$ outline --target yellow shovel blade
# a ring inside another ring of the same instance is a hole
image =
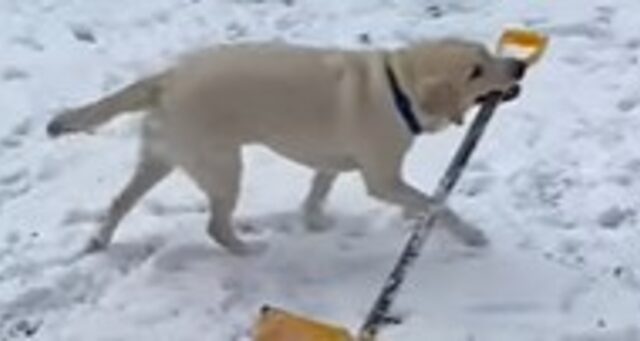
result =
[[[548,42],[548,37],[538,32],[524,29],[506,29],[503,33],[498,43],[497,50],[499,55],[509,55],[513,57],[521,59],[530,65],[531,65],[538,61],[547,48]]]
[[[333,326],[299,316],[275,308],[267,307],[263,307],[259,320],[254,332],[254,341],[355,341],[350,335],[346,329]]]

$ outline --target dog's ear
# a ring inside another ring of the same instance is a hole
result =
[[[433,78],[429,78],[420,82],[418,91],[422,108],[427,114],[442,116],[446,117],[453,122],[460,125],[464,123],[464,113],[461,95],[454,85],[445,80]]]

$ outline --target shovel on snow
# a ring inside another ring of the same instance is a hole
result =
[[[399,321],[388,314],[391,306],[398,293],[408,270],[418,257],[421,249],[439,216],[439,210],[435,209],[418,221],[411,236],[397,262],[385,282],[383,287],[358,334],[355,338],[344,328],[327,324],[290,313],[279,309],[266,306],[262,308],[259,320],[254,331],[254,341],[374,341],[381,327]],[[505,98],[516,97],[517,93],[513,94],[496,92],[491,94],[485,99],[479,112],[439,183],[434,198],[438,203],[443,204],[454,187],[493,114],[501,101]],[[530,66],[539,60],[546,48],[548,41],[547,37],[534,31],[515,29],[504,30],[498,43],[497,50],[499,54],[521,59]]]

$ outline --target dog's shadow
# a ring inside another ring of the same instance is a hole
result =
[[[190,243],[173,247],[157,255],[153,263],[155,268],[164,272],[175,272],[180,271],[186,268],[191,264],[199,262],[207,262],[225,256],[222,251],[212,247],[203,243]]]
[[[390,214],[386,210],[375,209],[367,212],[358,213],[354,213],[339,211],[329,211],[320,226],[309,226],[303,215],[300,211],[284,211],[255,215],[239,219],[238,225],[239,233],[249,237],[256,236],[275,235],[279,238],[285,238],[288,236],[298,236],[302,234],[309,234],[322,235],[324,234],[335,235],[342,237],[355,238],[365,236],[368,232],[376,230],[383,226],[389,226],[389,224],[401,225],[405,224],[399,214]]]
[[[239,219],[237,225],[238,233],[242,239],[250,243],[257,241],[266,243],[267,247],[264,252],[268,254],[281,246],[299,243],[300,239],[317,238],[335,240],[335,244],[339,247],[352,243],[357,243],[361,238],[366,238],[369,234],[393,224],[402,224],[401,218],[390,217],[394,222],[389,222],[390,216],[381,212],[372,212],[357,214],[338,212],[330,212],[327,220],[328,224],[321,230],[310,230],[307,225],[301,213],[294,211],[282,211],[272,213],[253,215],[249,217]],[[242,259],[250,263],[253,257],[236,257],[216,244],[204,242],[179,245],[157,255],[154,264],[160,269],[168,271],[179,271],[190,264],[200,262],[208,262],[215,259],[226,258],[236,262],[243,262]]]

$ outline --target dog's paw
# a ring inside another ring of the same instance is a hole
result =
[[[308,231],[315,232],[324,232],[330,229],[330,228],[334,223],[334,219],[327,215],[322,212],[316,211],[309,211],[304,213],[304,221],[306,225]]]
[[[268,243],[264,241],[253,241],[251,242],[246,242],[236,243],[229,245],[224,245],[227,250],[234,255],[239,256],[245,257],[250,256],[258,256],[264,254],[268,249]]]
[[[419,219],[423,217],[425,213],[407,208],[402,209],[402,219],[406,221],[411,221]]]
[[[459,232],[457,235],[464,244],[468,246],[477,248],[486,247],[490,244],[490,240],[487,236],[484,231],[474,227],[469,226]]]
[[[91,238],[90,238],[88,242],[86,243],[82,249],[82,253],[89,254],[95,253],[103,251],[107,248],[108,244],[108,241],[106,241],[99,237],[95,236]]]
[[[438,212],[440,225],[444,227],[460,240],[466,245],[472,247],[485,247],[490,244],[490,240],[482,230],[474,226],[461,218],[455,213],[449,209],[445,208]]]

